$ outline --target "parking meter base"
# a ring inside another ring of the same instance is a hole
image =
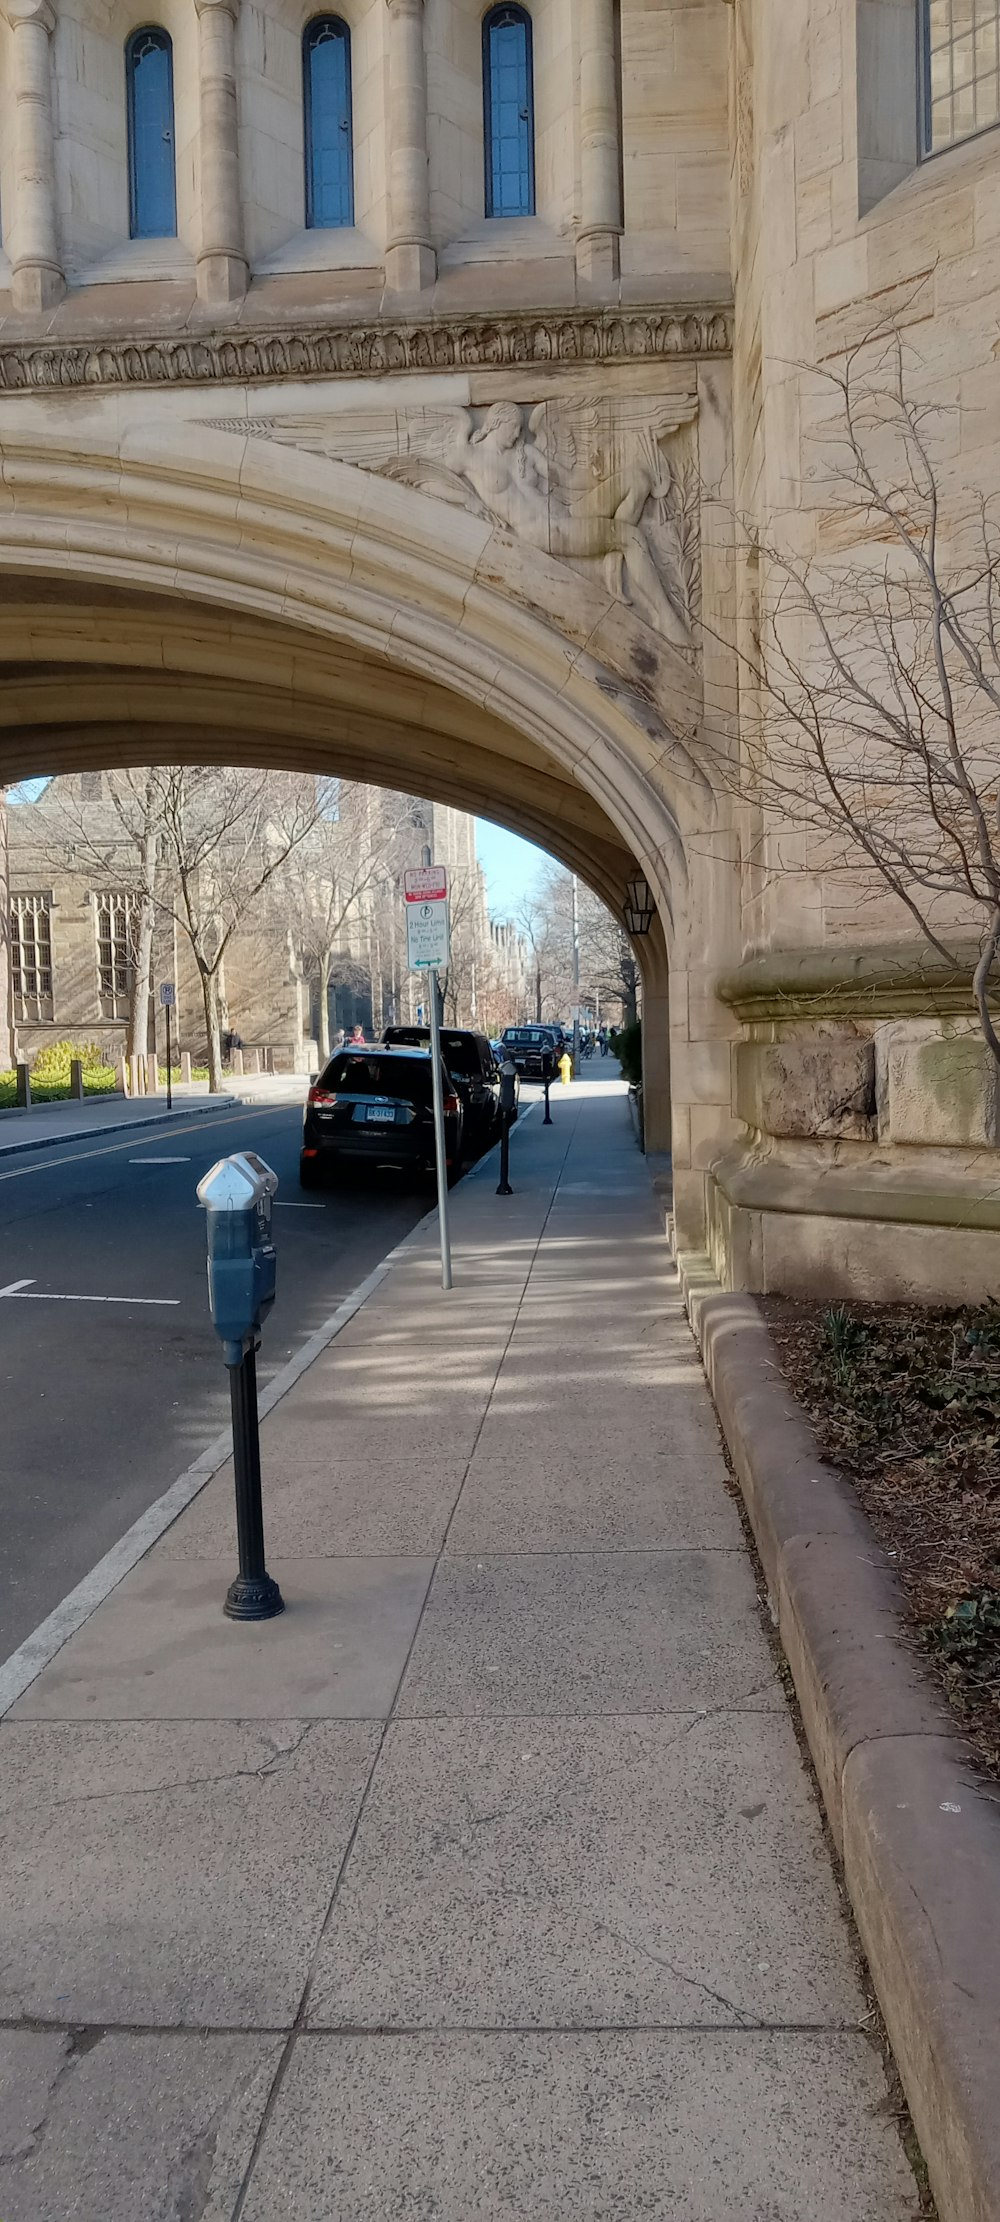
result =
[[[262,1620],[275,1617],[284,1611],[285,1607],[277,1582],[266,1573],[261,1576],[238,1576],[230,1585],[223,1607],[226,1616],[235,1620]]]
[[[497,1196],[511,1196],[514,1192],[512,1187],[509,1183],[501,1182],[498,1186],[496,1192]]]

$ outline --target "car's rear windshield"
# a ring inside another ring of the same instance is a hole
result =
[[[373,1052],[369,1054],[339,1055],[332,1060],[322,1076],[321,1087],[333,1093],[397,1097],[424,1105],[430,1103],[432,1092],[430,1059],[425,1057],[387,1056]]]
[[[506,1031],[503,1037],[503,1041],[519,1045],[535,1046],[541,1043],[551,1043],[554,1037],[548,1030],[527,1028]]]
[[[443,1032],[441,1038],[442,1055],[450,1071],[466,1075],[479,1073],[481,1069],[479,1045],[475,1038],[466,1035]]]

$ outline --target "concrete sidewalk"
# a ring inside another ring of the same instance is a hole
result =
[[[1,1726],[0,2210],[5,2222],[472,2222],[572,2222],[909,2222],[917,2207],[814,1799],[776,1672],[707,1394],[620,1089],[596,1079],[557,1096],[553,1129],[536,1114],[514,1137],[511,1200],[497,1200],[488,1170],[455,1192],[456,1291],[440,1293],[434,1227],[407,1244],[389,1276],[263,1426],[268,1556],[289,1610],[258,1630],[226,1623],[220,1607],[234,1565],[231,1473],[223,1471],[57,1657]]]

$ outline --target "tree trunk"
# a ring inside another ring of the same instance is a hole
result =
[[[149,1017],[155,912],[154,903],[157,854],[157,834],[147,823],[143,835],[141,853],[141,897],[137,920],[133,972],[130,988],[126,1043],[126,1054],[129,1058],[146,1054],[148,1047]]]
[[[320,960],[319,982],[318,1044],[320,1060],[324,1063],[330,1058],[330,1048],[329,993],[330,984],[331,964],[329,955],[325,954]]]
[[[535,977],[535,1023],[542,1024],[542,980],[541,967],[537,965]]]
[[[209,1093],[214,1094],[223,1092],[223,1078],[219,1002],[218,977],[216,973],[202,970],[201,975],[207,1039],[207,1056],[209,1075]]]

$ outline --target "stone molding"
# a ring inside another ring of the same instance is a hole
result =
[[[45,391],[77,388],[255,383],[293,378],[378,377],[397,374],[617,363],[728,356],[732,350],[732,312],[728,307],[712,306],[623,311],[336,325],[312,330],[298,328],[112,338],[102,342],[0,341],[0,391]]]
[[[971,981],[980,946],[956,937],[954,968],[948,968],[928,944],[914,943],[839,950],[810,949],[774,952],[747,958],[737,972],[720,980],[717,991],[721,1000],[745,1025],[771,1025],[829,1018],[873,1022],[906,1016],[963,1016],[975,1013]]]

